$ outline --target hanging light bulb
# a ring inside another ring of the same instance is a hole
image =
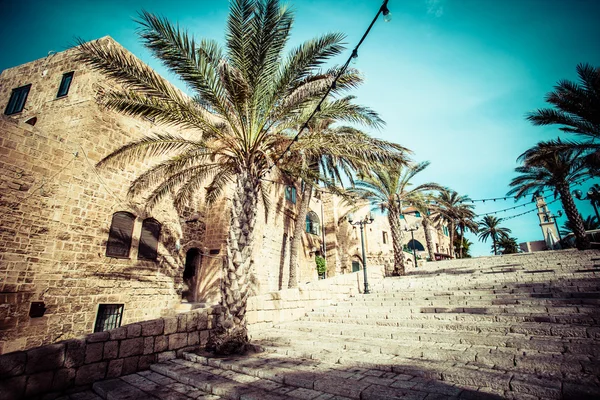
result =
[[[352,53],[352,63],[355,64],[357,63],[358,54],[356,49],[354,49]]]
[[[335,90],[337,87],[337,82],[335,79],[331,85],[331,89]]]
[[[392,18],[392,14],[387,7],[387,6],[385,3],[382,7],[382,13],[384,17],[384,22],[391,22]]]

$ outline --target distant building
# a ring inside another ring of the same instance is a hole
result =
[[[542,234],[543,240],[525,242],[518,245],[523,252],[530,252],[547,250],[560,248],[560,234],[559,234],[554,215],[550,212],[543,196],[539,194],[535,194],[532,199],[535,200],[538,211],[537,213]]]

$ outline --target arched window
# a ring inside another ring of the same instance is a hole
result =
[[[106,248],[106,257],[128,258],[130,250],[132,237],[132,233],[135,219],[134,215],[128,212],[121,211],[114,214],[113,215]]]
[[[285,189],[285,199],[290,202],[294,204],[296,204],[296,188],[293,186],[286,186]]]
[[[143,221],[138,254],[138,259],[147,260],[156,260],[157,256],[158,239],[160,235],[161,225],[159,222],[152,218],[148,218]]]
[[[319,235],[320,233],[320,221],[316,213],[312,211],[310,211],[306,216],[306,232],[315,235]]]
[[[423,251],[425,250],[424,247],[418,240],[414,239],[415,240],[410,240],[407,245],[407,248],[412,251],[414,249],[417,251]]]

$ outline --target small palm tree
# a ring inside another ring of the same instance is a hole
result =
[[[475,216],[473,212],[474,205],[468,203],[471,199],[465,195],[460,195],[455,191],[448,188],[443,188],[435,199],[435,204],[433,208],[432,217],[433,221],[441,225],[444,224],[449,227],[450,243],[453,244],[457,228],[459,224],[463,225],[461,232],[461,238],[464,237],[464,233],[465,229],[472,230],[476,230],[476,223],[470,222]],[[450,252],[453,253],[453,245],[450,245]]]
[[[479,222],[479,239],[484,242],[491,237],[493,242],[492,247],[495,256],[497,253],[499,240],[504,238],[508,238],[511,231],[509,228],[501,227],[500,224],[503,218],[499,218],[489,215],[485,215],[483,220]]]
[[[173,195],[176,207],[194,200],[194,195],[205,188],[204,197],[207,203],[214,203],[226,189],[232,187],[228,237],[224,263],[222,303],[227,311],[221,327],[224,333],[214,347],[217,352],[242,352],[248,341],[246,322],[246,306],[251,290],[252,251],[255,238],[259,201],[268,199],[270,185],[264,179],[269,173],[280,174],[275,162],[292,141],[288,130],[302,123],[299,119],[314,102],[325,94],[339,75],[333,95],[357,84],[356,74],[351,72],[342,74],[340,69],[321,70],[323,63],[343,50],[341,33],[330,33],[305,42],[284,53],[294,18],[291,10],[280,5],[278,0],[231,0],[224,47],[214,40],[196,40],[166,19],[144,12],[140,16],[142,42],[167,69],[182,80],[193,97],[189,97],[176,89],[152,69],[118,46],[106,40],[80,44],[81,58],[93,68],[106,74],[121,84],[100,94],[101,101],[109,108],[132,116],[153,118],[157,123],[186,129],[190,134],[165,134],[146,137],[123,146],[101,160],[100,165],[109,163],[121,165],[158,156],[162,161],[136,178],[130,188],[130,194],[135,195],[150,192],[146,199],[149,207]],[[281,167],[297,161],[291,156]],[[299,140],[294,146],[298,150],[301,145]]]
[[[459,237],[459,246],[458,257],[463,258],[462,244],[465,232],[478,233],[478,225],[475,219],[476,216],[473,210],[474,206],[470,204],[462,204],[462,207],[459,208],[457,213],[456,226],[458,231]]]
[[[580,213],[580,217],[582,220],[585,231],[595,230],[600,229],[600,223],[595,216],[589,215],[584,219]],[[573,225],[569,219],[563,225],[560,233],[563,235],[568,235],[574,231]]]
[[[519,252],[519,246],[518,246],[516,238],[512,237],[501,237],[498,242],[498,246],[501,253],[502,254],[514,254]]]
[[[420,201],[422,194],[432,190],[440,190],[441,186],[432,182],[419,185],[411,188],[413,178],[431,163],[427,161],[407,166],[397,165],[392,167],[375,169],[371,174],[356,182],[355,187],[348,189],[349,193],[363,200],[367,200],[373,205],[387,211],[387,215],[391,233],[394,258],[394,274],[401,275],[405,273],[400,219],[402,214],[402,207]]]
[[[470,247],[471,247],[473,243],[466,238],[463,237],[462,242],[460,244],[457,236],[454,240],[454,251],[458,253],[461,248],[462,250],[462,257],[460,258],[471,258],[470,251]]]
[[[510,184],[513,188],[508,193],[517,199],[536,192],[542,192],[546,189],[554,189],[554,195],[560,197],[563,208],[568,219],[573,225],[577,248],[581,250],[590,248],[590,242],[586,235],[582,220],[574,202],[570,190],[570,183],[581,179],[587,175],[588,171],[584,161],[581,157],[582,152],[571,149],[565,149],[553,152],[546,152],[539,143],[521,155],[518,159],[525,164],[515,169],[520,175],[512,180]],[[556,142],[561,143],[560,138]]]

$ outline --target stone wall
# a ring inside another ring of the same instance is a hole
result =
[[[24,351],[0,355],[0,400],[8,400],[30,398],[52,392],[60,392],[73,387],[90,385],[95,381],[117,377],[148,369],[150,364],[174,358],[183,351],[205,345],[221,313],[220,306],[208,309],[196,310],[176,316],[127,325],[112,330],[91,334],[81,338],[68,340]]]
[[[98,306],[102,303],[124,304],[123,324],[175,314],[173,309],[180,301],[183,288],[184,249],[203,240],[204,228],[193,229],[180,221],[193,212],[206,214],[200,205],[178,212],[167,201],[149,213],[141,204],[129,200],[125,192],[133,178],[150,164],[138,162],[119,167],[96,169],[95,165],[100,159],[125,143],[149,133],[163,132],[150,121],[140,121],[103,109],[95,100],[95,93],[100,86],[108,84],[106,79],[77,62],[73,49],[4,71],[0,76],[0,110],[5,109],[12,88],[32,83],[25,108],[21,113],[0,117],[0,212],[2,216],[0,235],[0,353],[25,349],[92,332]],[[136,215],[130,256],[122,259],[106,257],[106,243],[113,213],[126,210]],[[152,216],[162,224],[157,261],[138,260],[137,256],[142,220]],[[73,80],[67,97],[55,98],[63,73],[74,71]],[[29,318],[31,301],[43,302],[47,310],[42,318]],[[175,250],[177,240],[183,246],[181,251]],[[36,118],[35,127],[28,123],[32,118]]]

